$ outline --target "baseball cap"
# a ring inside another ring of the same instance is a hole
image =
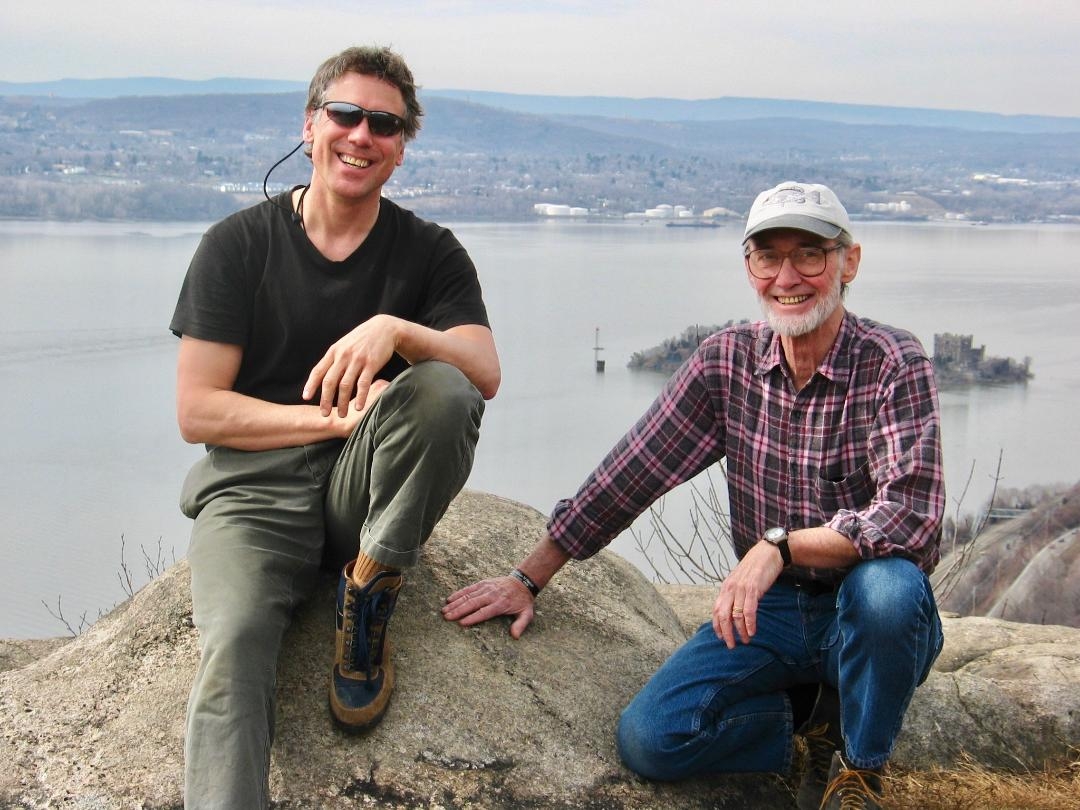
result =
[[[831,239],[837,237],[842,230],[851,233],[851,226],[847,212],[833,191],[825,185],[787,181],[758,195],[751,208],[747,221],[743,242],[755,234],[767,229],[788,228],[807,231],[823,238]]]

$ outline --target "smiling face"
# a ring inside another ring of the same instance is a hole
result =
[[[831,251],[826,254],[826,268],[822,274],[814,277],[806,277],[797,272],[788,258],[784,260],[777,276],[771,279],[760,279],[747,272],[750,281],[757,294],[764,315],[775,332],[786,338],[800,338],[837,330],[843,315],[841,288],[855,278],[861,256],[860,246],[856,244],[841,250]],[[765,231],[752,237],[747,245],[748,249],[768,248],[786,253],[800,247],[834,247],[838,241],[823,239],[808,232],[786,229]]]
[[[312,190],[338,197],[344,201],[359,203],[377,201],[383,186],[404,159],[404,137],[401,133],[391,136],[376,136],[371,133],[366,117],[358,126],[348,128],[332,121],[321,108],[306,113],[303,135],[305,141],[310,145],[313,167]],[[330,84],[325,92],[325,100],[349,102],[372,111],[386,111],[404,117],[405,106],[401,93],[396,87],[373,76],[349,71]]]

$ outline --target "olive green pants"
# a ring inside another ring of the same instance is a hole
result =
[[[189,552],[195,622],[202,656],[189,700],[185,746],[185,804],[186,808],[266,809],[277,662],[282,638],[295,609],[310,593],[322,564],[337,569],[360,550],[382,564],[403,568],[415,563],[421,547],[470,474],[484,403],[478,391],[456,368],[441,362],[424,362],[405,371],[383,393],[348,440],[253,453],[215,446],[191,470],[182,489],[181,508],[194,522]]]

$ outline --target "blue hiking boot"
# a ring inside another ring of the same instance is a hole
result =
[[[388,622],[393,612],[403,580],[401,572],[384,571],[377,574],[361,588],[352,582],[351,573],[354,562],[344,568],[338,587],[336,619],[336,655],[331,678],[329,701],[331,714],[336,723],[346,731],[361,731],[376,725],[385,713],[394,685],[394,671],[390,658],[390,646],[386,636]]]

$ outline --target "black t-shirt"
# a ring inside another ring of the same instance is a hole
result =
[[[170,326],[175,335],[242,346],[244,352],[234,391],[280,404],[302,404],[302,388],[311,369],[335,341],[376,314],[390,314],[438,330],[469,324],[489,325],[474,264],[451,231],[424,220],[384,198],[374,228],[356,251],[342,262],[329,261],[313,246],[290,212],[290,196],[286,194],[241,211],[212,226],[205,234],[189,267]],[[408,367],[406,361],[396,354],[376,377],[389,380]]]

